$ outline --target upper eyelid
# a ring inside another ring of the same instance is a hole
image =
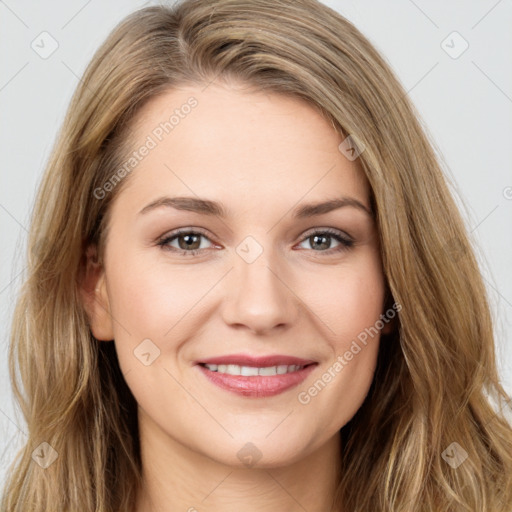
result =
[[[315,233],[327,233],[333,235],[335,234],[343,238],[347,237],[350,242],[354,241],[353,237],[344,231],[337,228],[327,227],[311,227],[302,236],[298,243],[301,243],[311,236]],[[204,231],[200,228],[191,227],[189,228],[179,228],[175,231],[164,235],[159,239],[159,243],[170,239],[174,239],[179,236],[185,234],[197,234],[203,236],[209,240],[213,244],[217,244],[210,237],[206,231]],[[336,233],[330,233],[330,231],[334,231]],[[200,248],[195,250],[201,250]]]
[[[345,231],[338,228],[326,227],[314,227],[316,228],[311,228],[306,231],[303,236],[302,241],[306,238],[307,238],[313,234],[318,232],[321,233],[336,234],[343,237],[344,236],[348,237],[351,241],[354,238]]]

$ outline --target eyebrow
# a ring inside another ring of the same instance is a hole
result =
[[[145,206],[138,214],[145,214],[157,208],[164,207],[169,207],[178,210],[190,211],[200,214],[220,217],[224,219],[229,215],[222,203],[206,199],[195,197],[169,197],[165,196],[157,199]],[[295,218],[302,219],[328,213],[334,210],[344,207],[354,207],[364,212],[373,218],[373,212],[355,197],[342,197],[321,202],[303,204],[293,210],[293,215]]]

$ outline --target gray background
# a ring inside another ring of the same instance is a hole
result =
[[[345,1],[331,0],[324,2],[351,20],[383,54],[399,77],[419,111],[427,130],[443,159],[445,171],[471,234],[491,300],[497,331],[497,351],[504,387],[512,394],[512,156],[512,73],[511,58],[512,36],[512,2],[508,0],[451,1],[441,0]],[[0,199],[0,314],[3,327],[0,340],[0,486],[15,452],[26,439],[25,425],[12,400],[7,367],[7,348],[13,304],[20,282],[29,213],[37,185],[73,91],[93,53],[118,21],[133,10],[154,3],[131,0],[113,0],[107,3],[96,0],[48,1],[0,0],[0,112],[1,176]],[[52,50],[52,44],[59,46],[50,56],[43,53]],[[458,56],[467,43],[469,48]]]

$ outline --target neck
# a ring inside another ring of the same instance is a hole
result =
[[[284,512],[340,512],[331,507],[340,473],[340,437],[338,433],[317,450],[285,466],[262,468],[244,468],[227,466],[181,444],[153,424],[139,421],[143,479],[144,483],[138,495],[135,512],[165,512],[172,510],[187,512],[200,512],[204,511],[229,512],[236,510],[247,512],[269,512],[277,510]]]

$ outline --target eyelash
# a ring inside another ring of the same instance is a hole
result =
[[[194,256],[204,249],[183,250],[168,246],[169,243],[183,234],[196,235],[200,235],[212,242],[204,232],[185,228],[177,230],[166,235],[157,242],[157,245],[161,247],[164,250],[168,250],[174,252],[178,252],[184,256]],[[310,233],[299,242],[302,243],[312,236],[326,234],[333,238],[341,244],[338,247],[316,252],[331,254],[345,251],[353,247],[354,241],[347,237],[342,236],[339,231],[331,228],[323,228]]]

